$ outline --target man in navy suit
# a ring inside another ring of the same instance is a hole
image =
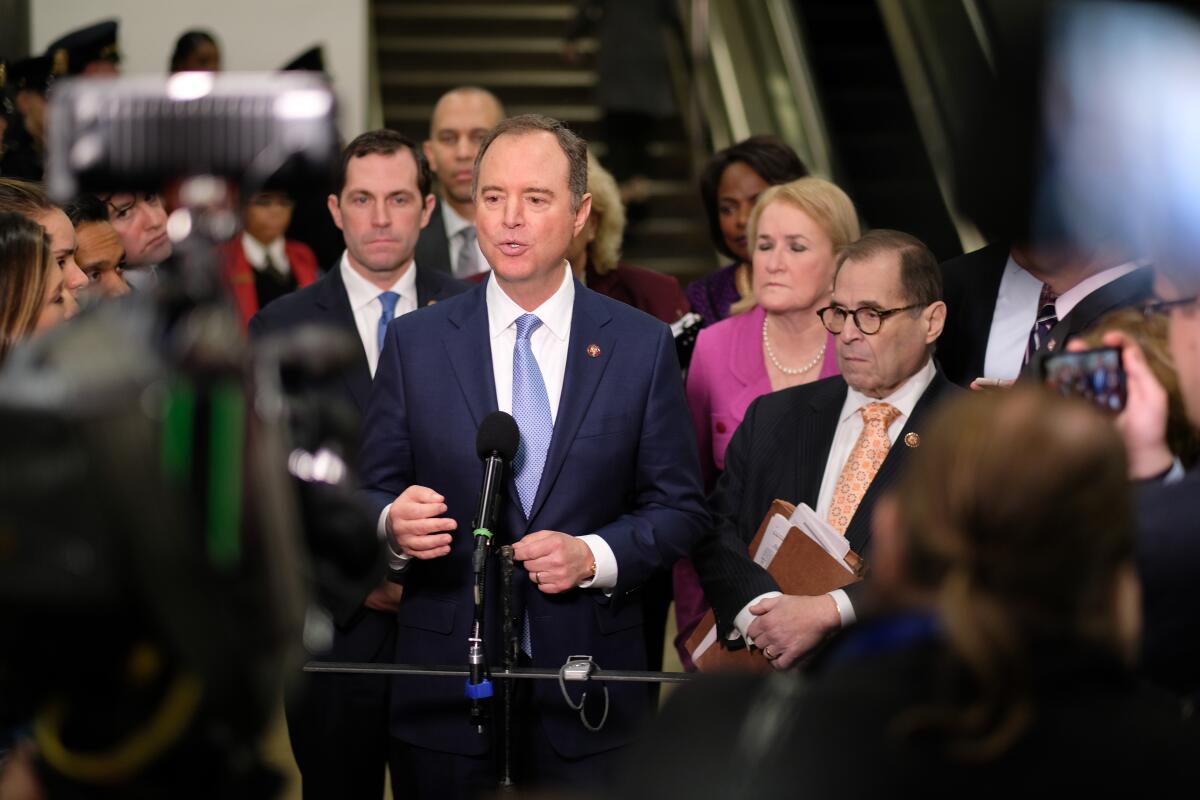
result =
[[[493,410],[511,412],[521,429],[521,445],[503,490],[496,543],[513,542],[518,568],[513,594],[526,662],[558,669],[573,654],[590,654],[603,669],[645,668],[640,585],[688,551],[708,524],[679,369],[668,327],[643,313],[586,289],[574,281],[564,254],[590,213],[585,143],[556,120],[529,114],[503,121],[487,135],[476,161],[474,187],[479,242],[493,271],[486,284],[391,324],[369,407],[361,461],[362,480],[390,543],[407,563],[396,650],[398,664],[464,664],[472,615],[471,525],[483,474],[474,444],[479,423]],[[614,758],[650,705],[645,686],[609,684],[606,720],[599,686],[589,687],[585,713],[598,731],[589,731],[552,681],[536,681],[517,690],[522,718],[512,742],[523,786],[597,787],[611,774]],[[495,741],[470,727],[462,679],[400,677],[393,683],[391,720],[396,770],[408,776],[403,791],[410,797],[469,797],[495,788]],[[489,655],[499,660],[497,583],[489,581]]]
[[[328,198],[329,210],[347,245],[342,257],[321,279],[264,307],[249,322],[249,333],[255,339],[307,325],[325,326],[352,337],[359,346],[353,362],[334,387],[348,407],[364,414],[379,355],[381,334],[393,317],[462,292],[466,287],[446,274],[417,265],[413,253],[419,231],[428,221],[433,202],[431,170],[419,147],[395,131],[379,130],[360,135],[343,150],[335,193]],[[334,797],[380,800],[389,748],[387,679],[377,676],[311,675],[287,707],[289,731],[306,798]],[[396,611],[400,586],[386,581],[358,601],[331,610],[335,626],[332,647],[318,657],[335,662],[390,662],[394,649]]]

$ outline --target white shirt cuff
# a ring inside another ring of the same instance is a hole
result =
[[[385,543],[387,547],[389,568],[395,572],[403,571],[408,567],[413,557],[398,551],[392,537],[388,534],[386,523],[391,503],[382,510],[377,523],[377,534]]]
[[[735,640],[740,637],[744,638],[748,646],[753,646],[753,641],[747,632],[750,626],[756,617],[749,609],[763,600],[783,595],[778,590],[760,594],[744,606],[734,619],[734,630],[726,637],[730,640]]]
[[[836,605],[840,619],[840,623],[843,628],[853,624],[856,620],[856,613],[847,593],[840,588],[829,593]]]
[[[588,534],[577,537],[589,547],[596,564],[596,571],[594,577],[580,584],[579,588],[591,588],[607,590],[613,589],[617,585],[618,567],[616,559],[610,545],[600,536],[593,534]]]

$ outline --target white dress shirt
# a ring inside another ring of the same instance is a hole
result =
[[[348,254],[344,252],[339,267],[356,325],[367,359],[371,376],[375,375],[379,358],[378,325],[384,309],[378,296],[384,291],[356,272],[349,262]],[[395,308],[393,318],[417,309],[416,276],[416,262],[411,262],[401,276],[389,289],[400,296]]]
[[[516,319],[527,313],[533,313],[543,322],[530,336],[530,346],[546,388],[552,420],[556,422],[565,375],[575,294],[575,287],[570,266],[564,262],[563,280],[555,293],[534,311],[528,312],[511,299],[498,284],[494,275],[489,276],[485,291],[494,382],[498,410],[512,414],[513,352],[516,339]],[[610,545],[602,538],[593,534],[576,534],[589,548],[596,563],[596,576],[580,584],[580,588],[612,589],[617,584],[618,564]],[[392,568],[403,569],[410,558],[393,552]],[[380,529],[384,531],[389,507],[384,509],[379,521]]]
[[[931,358],[924,366],[890,395],[880,399],[872,398],[850,387],[838,418],[838,423],[828,456],[814,512],[822,519],[827,519],[839,477],[863,429],[863,420],[859,411],[865,405],[878,402],[890,404],[900,412],[888,429],[889,440],[894,445],[918,402],[937,374]],[[755,617],[748,609],[764,599],[777,596],[780,592],[767,592],[753,599],[735,616],[735,630],[752,643],[747,631]],[[853,606],[845,592],[839,589],[829,593],[837,605],[842,626],[852,624],[856,618]]]
[[[273,267],[279,274],[286,277],[291,274],[290,263],[286,254],[285,237],[279,237],[271,243],[264,245],[248,233],[243,232],[241,239],[243,250],[248,262],[255,271],[262,272],[267,268],[267,257],[269,256]]]
[[[1089,295],[1118,279],[1137,269],[1142,265],[1138,262],[1132,261],[1099,272],[1085,279],[1075,286],[1061,294],[1055,302],[1057,318],[1061,321],[1071,312],[1074,307]]]
[[[988,378],[1010,380],[1016,379],[1024,365],[1024,358],[1032,328],[1037,318],[1042,282],[1017,264],[1010,256],[1003,273],[994,311],[985,355],[984,376]],[[1139,262],[1129,262],[1102,271],[1085,279],[1058,297],[1055,302],[1057,320],[1063,320],[1076,305],[1090,294],[1141,266]]]
[[[1015,380],[1021,371],[1031,332],[1039,311],[1038,304],[1043,282],[1018,265],[1010,255],[1003,272],[994,309],[986,347],[983,376],[990,379]]]
[[[439,198],[442,210],[442,217],[449,248],[451,273],[458,279],[463,279],[479,273],[486,272],[489,268],[479,247],[477,234],[473,239],[472,268],[460,271],[459,260],[463,247],[462,231],[467,228],[473,228],[473,223],[465,219],[457,213],[449,203]]]

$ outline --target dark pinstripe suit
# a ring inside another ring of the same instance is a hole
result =
[[[761,396],[750,405],[726,452],[726,467],[710,499],[715,525],[692,554],[705,593],[714,610],[722,639],[732,628],[733,619],[746,604],[764,592],[779,591],[777,582],[750,558],[747,548],[773,499],[816,506],[826,464],[848,389],[845,379],[838,376]],[[922,431],[929,422],[931,408],[960,390],[938,372],[915,406],[895,446],[890,450],[845,532],[853,551],[865,556],[871,534],[871,514],[875,501],[898,478],[910,448],[898,445],[909,431]],[[853,599],[861,587],[861,583],[848,592]]]

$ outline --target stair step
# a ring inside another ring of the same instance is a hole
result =
[[[466,35],[503,37],[508,36],[522,37],[535,36],[557,37],[561,40],[575,12],[572,4],[556,3],[534,4],[469,3],[445,3],[428,2],[378,5],[374,17],[376,34],[380,36],[403,35],[418,29],[432,36]]]
[[[578,42],[579,62],[569,66],[562,58],[563,40],[559,37],[521,37],[509,38],[452,36],[420,37],[406,36],[378,37],[377,46],[380,72],[385,74],[397,70],[430,70],[441,67],[449,71],[468,70],[485,73],[495,69],[498,63],[508,69],[553,71],[578,70],[591,71],[595,69],[596,41],[589,39]]]

